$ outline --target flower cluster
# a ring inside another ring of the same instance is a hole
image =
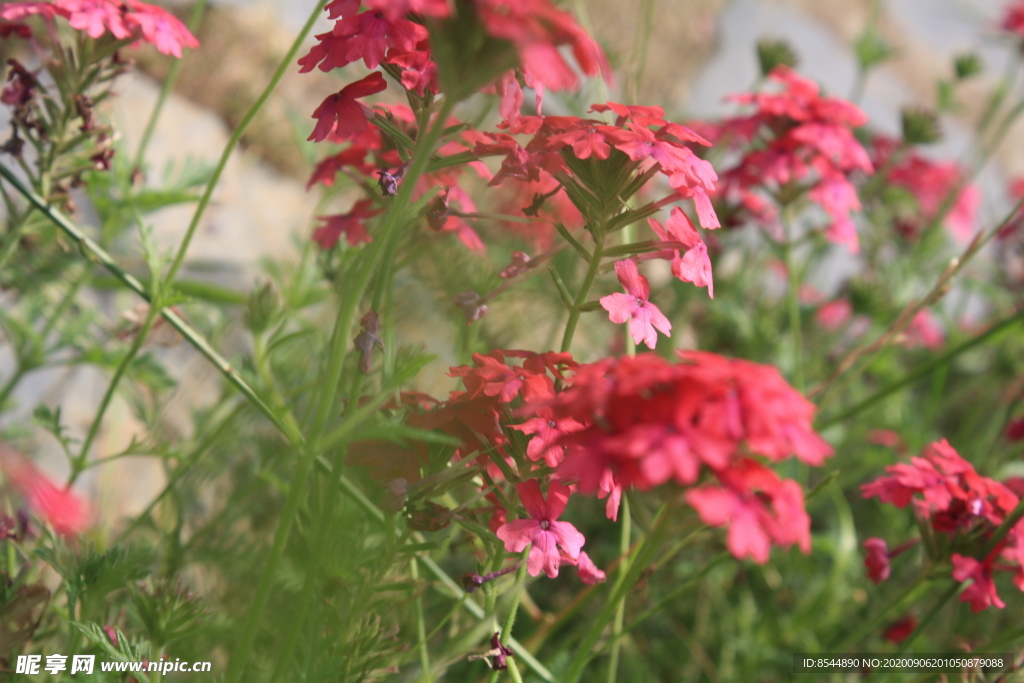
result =
[[[743,224],[749,217],[772,227],[778,222],[777,210],[764,194],[771,195],[778,204],[789,204],[804,194],[832,217],[826,235],[833,242],[847,246],[853,253],[859,250],[859,240],[850,212],[860,209],[860,201],[849,176],[855,172],[871,173],[874,167],[865,149],[853,134],[853,129],[865,124],[868,119],[860,109],[847,101],[821,95],[817,84],[780,65],[771,72],[768,79],[782,87],[778,92],[743,93],[732,96],[731,101],[756,108],[753,113],[698,127],[704,135],[722,144],[728,144],[741,150],[741,157],[732,168],[722,173],[719,196],[726,205],[724,212],[728,225]]]
[[[95,40],[109,33],[115,40],[134,41],[143,41],[154,45],[159,52],[181,58],[183,48],[196,48],[199,42],[176,17],[161,8],[134,0],[54,0],[54,3],[37,1],[19,2],[0,2],[0,35],[4,36],[13,33],[26,38],[32,35],[31,29],[24,21],[34,15],[50,21],[59,16],[68,21],[71,27],[83,32]]]
[[[809,519],[804,509],[802,489],[796,482],[779,478],[766,464],[795,456],[808,464],[820,465],[833,451],[810,427],[815,408],[784,381],[775,368],[701,352],[682,352],[679,363],[672,363],[652,354],[606,359],[574,368],[571,384],[549,401],[525,408],[530,413],[543,411],[555,425],[568,419],[579,426],[548,442],[566,448],[557,477],[576,483],[580,491],[608,497],[607,516],[615,518],[623,488],[648,489],[671,481],[687,486],[698,484],[703,469],[716,481],[689,490],[685,497],[709,526],[729,526],[728,546],[734,555],[766,563],[772,545],[799,545],[806,553],[810,544]]]
[[[993,534],[1019,503],[1019,496],[1007,485],[981,475],[945,440],[928,445],[920,457],[912,457],[909,464],[902,463],[886,467],[887,475],[862,486],[864,498],[876,497],[901,509],[913,503],[916,515],[933,530],[950,538],[956,551],[951,556],[954,578],[958,581],[974,580],[972,585],[961,593],[960,601],[970,603],[973,611],[978,612],[992,605],[1003,608],[992,578],[995,569],[1015,572],[1014,583],[1024,591],[1024,523],[1018,521],[999,542],[991,543]],[[883,539],[870,539],[864,543],[869,552],[865,563],[875,583],[887,578],[889,571],[888,560],[910,545],[889,552]],[[1007,562],[999,563],[1000,557]]]

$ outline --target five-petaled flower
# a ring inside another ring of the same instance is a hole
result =
[[[642,341],[651,349],[655,349],[657,337],[655,329],[670,337],[671,324],[658,307],[649,302],[650,288],[647,278],[639,274],[636,263],[633,259],[615,262],[616,275],[627,293],[616,293],[600,298],[600,305],[608,311],[610,320],[614,323],[629,323],[630,335],[637,345]]]
[[[557,577],[561,558],[558,547],[562,548],[571,560],[578,560],[585,540],[582,534],[570,523],[557,520],[564,510],[570,494],[568,487],[556,482],[551,483],[546,502],[536,479],[516,485],[519,496],[530,517],[506,523],[497,530],[496,535],[504,542],[507,552],[520,553],[532,543],[527,565],[528,573],[532,576],[538,576],[543,570],[550,579]]]

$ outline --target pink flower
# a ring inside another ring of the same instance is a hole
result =
[[[999,598],[992,578],[993,560],[990,559],[983,563],[972,557],[966,557],[954,552],[952,557],[953,569],[952,575],[958,581],[963,582],[972,579],[972,584],[963,591],[959,598],[961,602],[970,602],[972,612],[976,613],[993,605],[1001,609],[1005,608],[1005,603]]]
[[[627,293],[616,293],[600,298],[601,306],[609,312],[610,320],[614,323],[624,323],[629,321],[631,338],[638,344],[642,341],[651,349],[655,349],[657,337],[655,329],[670,337],[671,324],[656,306],[649,302],[650,288],[647,278],[639,274],[636,263],[633,259],[615,262],[616,275]]]
[[[133,0],[125,0],[129,10],[125,15],[125,25],[131,29],[135,35],[141,34],[142,39],[155,46],[159,52],[179,58],[182,56],[182,48],[198,48],[199,42],[188,29],[173,15],[161,8]]]
[[[815,318],[818,324],[824,329],[830,331],[835,331],[842,327],[850,318],[852,314],[852,305],[848,299],[838,299],[821,306],[815,314]]]
[[[887,543],[881,538],[874,537],[868,539],[862,544],[867,553],[864,564],[868,571],[868,576],[876,585],[887,579],[890,575],[891,571],[889,560],[889,555]]]
[[[557,482],[552,482],[546,502],[535,479],[516,485],[519,496],[530,517],[506,523],[497,530],[496,535],[503,541],[508,552],[519,553],[532,544],[527,567],[530,576],[538,576],[543,570],[549,578],[556,578],[561,559],[557,548],[561,547],[572,560],[578,560],[585,538],[571,523],[556,521],[564,510],[570,494],[569,489]]]
[[[681,258],[677,249],[668,253],[673,255],[671,267],[674,275],[682,281],[693,283],[695,286],[708,288],[709,297],[713,299],[713,289],[712,268],[705,244],[687,215],[678,207],[674,207],[666,224],[667,230],[655,219],[649,218],[647,222],[661,241],[680,241],[687,250]]]
[[[586,584],[591,585],[606,582],[606,576],[605,572],[597,567],[585,552],[581,550],[576,566],[581,581]]]
[[[1019,1],[1007,7],[1000,28],[1005,31],[1015,33],[1024,39],[1024,2]]]
[[[549,467],[555,467],[563,460],[564,446],[555,442],[563,435],[584,429],[584,425],[571,418],[564,418],[557,420],[548,417],[542,416],[529,419],[521,424],[511,425],[511,428],[529,435],[533,435],[529,442],[527,449],[527,457],[534,461],[544,460]]]
[[[339,138],[353,137],[365,131],[369,126],[363,105],[356,99],[383,91],[388,86],[380,72],[374,72],[368,76],[346,86],[336,93],[326,98],[313,113],[312,117],[319,120],[308,140],[319,142],[324,140],[332,133]]]
[[[914,346],[922,346],[929,349],[941,348],[945,342],[945,336],[934,315],[926,308],[917,313],[906,330],[907,341]]]
[[[126,25],[119,5],[105,0],[57,0],[56,4],[58,8],[59,13],[66,17],[73,28],[85,32],[89,37],[94,39],[98,38],[108,31],[116,38],[125,39],[131,37],[131,32]]]
[[[59,535],[70,536],[79,534],[89,526],[91,519],[91,512],[88,504],[69,489],[59,487],[24,458],[12,450],[0,445],[0,466],[6,476],[25,499],[30,510],[50,524]]]

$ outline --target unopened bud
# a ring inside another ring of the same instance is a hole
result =
[[[276,317],[280,307],[279,297],[271,281],[265,281],[261,283],[256,283],[248,298],[247,307],[243,315],[243,322],[247,329],[257,334],[266,330]]]
[[[799,61],[794,49],[787,41],[779,39],[761,39],[757,45],[757,55],[762,75],[767,76],[778,66],[783,65],[794,69]]]

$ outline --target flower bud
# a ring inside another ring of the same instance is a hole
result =
[[[280,302],[276,290],[271,282],[267,281],[262,283],[257,283],[250,294],[246,310],[243,315],[243,322],[250,331],[257,334],[266,330],[277,315],[280,307]]]
[[[794,69],[800,61],[795,51],[787,41],[780,39],[761,39],[757,45],[757,55],[762,75],[766,77],[780,64]]]

